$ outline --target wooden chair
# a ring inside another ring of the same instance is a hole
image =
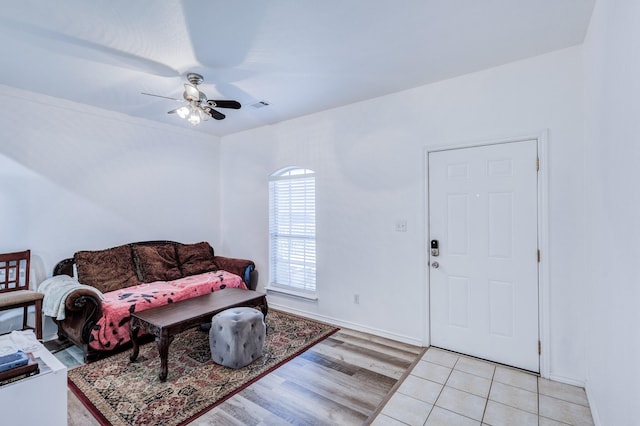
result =
[[[35,305],[35,332],[38,340],[42,340],[42,303],[44,294],[29,290],[30,249],[25,251],[12,253],[0,254],[0,311],[23,307],[23,329],[30,328],[27,323],[28,306]]]

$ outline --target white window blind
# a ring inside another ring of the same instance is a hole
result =
[[[304,292],[315,292],[316,288],[315,180],[315,174],[311,170],[295,168],[289,168],[276,173],[271,176],[269,184],[270,204],[270,280],[272,286]]]

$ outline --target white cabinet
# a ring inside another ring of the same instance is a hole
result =
[[[32,426],[36,425],[67,426],[67,368],[41,344],[37,343],[37,349],[32,351],[34,357],[39,358],[46,364],[46,368],[42,368],[40,373],[0,387],[0,411],[3,424],[15,426]],[[9,339],[9,335],[0,336],[0,343],[5,339]]]

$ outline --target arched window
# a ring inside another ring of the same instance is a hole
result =
[[[270,290],[282,291],[308,297],[315,298],[316,284],[315,182],[315,171],[296,167],[288,167],[271,174],[269,181],[269,227],[270,249]]]

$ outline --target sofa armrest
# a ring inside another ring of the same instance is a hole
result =
[[[219,269],[238,275],[241,277],[249,289],[254,290],[257,286],[257,273],[254,262],[249,260],[243,259],[231,258],[220,256],[215,256],[214,261]]]
[[[65,336],[78,345],[88,345],[92,330],[102,315],[102,303],[93,291],[82,289],[78,289],[69,294],[65,302],[65,320],[55,320],[59,328]]]
[[[55,267],[54,266],[53,276],[60,275],[67,275],[73,277],[74,275],[74,258],[67,258],[57,263]]]
[[[88,303],[96,306],[98,317],[102,316],[102,306],[101,301],[94,291],[89,290],[84,288],[79,288],[70,293],[67,297],[65,304],[65,309],[68,311],[79,311],[83,310],[86,304]]]

